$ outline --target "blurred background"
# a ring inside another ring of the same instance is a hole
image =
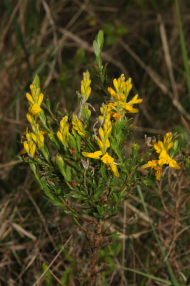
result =
[[[33,179],[29,166],[20,162],[17,157],[22,151],[21,136],[29,125],[26,119],[27,103],[25,95],[36,72],[40,77],[42,90],[50,99],[54,108],[59,101],[60,110],[76,111],[78,107],[76,91],[80,89],[82,73],[88,69],[91,75],[92,91],[89,101],[98,109],[102,101],[102,97],[95,86],[98,82],[93,66],[96,62],[92,46],[93,40],[100,29],[104,30],[105,40],[102,56],[103,64],[108,63],[108,83],[111,87],[113,78],[125,74],[126,78],[131,77],[133,83],[132,96],[138,93],[143,102],[139,106],[139,113],[133,116],[135,129],[131,142],[135,140],[144,148],[144,134],[153,137],[162,136],[168,131],[180,133],[181,146],[185,148],[189,141],[188,125],[190,120],[190,77],[188,77],[189,60],[185,57],[185,48],[190,55],[190,4],[188,0],[179,1],[167,0],[122,0],[118,1],[114,0],[1,0],[0,6],[0,199],[0,285],[33,285],[56,255],[60,246],[72,234],[72,239],[64,251],[38,285],[80,285],[81,277],[87,274],[85,258],[88,254],[85,248],[86,241],[80,229],[75,226],[71,218],[65,215],[62,211],[50,205]],[[188,174],[181,173],[185,182],[178,193],[177,182],[170,178],[166,182],[143,192],[152,219],[166,253],[170,250],[170,261],[174,273],[182,285],[188,285],[190,262],[188,255],[189,251],[189,203]],[[130,221],[120,241],[101,252],[101,259],[107,259],[113,263],[131,268],[169,280],[168,273],[151,230],[138,193],[135,192],[125,205],[125,210],[112,223],[122,223],[124,216],[129,220],[136,212],[137,218]],[[97,285],[166,285],[144,276],[112,267],[104,267]],[[174,242],[177,226],[181,232],[178,243]],[[178,15],[179,11],[181,18],[181,31]],[[176,196],[179,200],[176,208]],[[179,203],[184,202],[179,209]],[[175,173],[172,178],[177,179]],[[93,113],[95,119],[97,114]],[[185,46],[183,41],[184,34]]]

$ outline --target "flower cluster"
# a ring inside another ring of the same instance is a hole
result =
[[[154,160],[150,161],[146,164],[141,167],[143,169],[150,167],[156,171],[155,175],[157,180],[160,180],[162,173],[162,169],[163,165],[168,165],[176,169],[180,169],[180,167],[175,160],[172,159],[167,152],[173,147],[174,143],[172,142],[173,136],[172,132],[168,133],[164,136],[164,142],[159,141],[157,144],[156,141],[153,140],[154,149],[155,149],[158,154],[160,154],[158,160]]]
[[[43,93],[41,93],[40,89],[37,85],[38,77],[36,76],[33,82],[30,86],[31,92],[31,94],[27,93],[26,94],[27,100],[28,98],[29,107],[28,111],[29,111],[26,116],[29,122],[30,123],[34,133],[29,132],[27,127],[26,132],[26,140],[24,143],[24,148],[25,150],[28,154],[29,155],[33,157],[35,153],[36,145],[37,145],[39,149],[43,150],[44,142],[44,136],[42,136],[48,133],[45,131],[40,131],[39,128],[39,123],[37,123],[37,120],[38,116],[42,111],[41,107],[40,106],[42,102],[44,97]]]
[[[68,147],[69,135],[69,129],[68,116],[65,116],[65,118],[64,116],[60,122],[60,131],[57,132],[57,136],[61,142],[64,146],[66,148]]]
[[[129,78],[126,82],[124,74],[121,74],[120,78],[116,79],[116,77],[113,81],[114,86],[116,91],[115,91],[110,87],[108,87],[108,91],[111,97],[111,102],[108,103],[108,109],[111,116],[117,120],[118,120],[123,117],[125,113],[137,113],[139,109],[133,108],[134,103],[135,104],[141,103],[143,99],[138,99],[138,95],[134,96],[131,101],[127,102],[127,98],[131,89],[132,89],[131,78]]]
[[[117,168],[117,164],[111,156],[106,152],[110,145],[109,137],[110,137],[112,130],[112,126],[111,117],[116,120],[116,123],[120,121],[120,119],[124,117],[125,113],[135,113],[139,111],[133,108],[133,104],[136,104],[142,102],[142,99],[137,99],[138,95],[134,96],[132,100],[127,103],[126,101],[132,86],[130,77],[126,82],[123,73],[117,80],[116,77],[113,81],[114,87],[115,85],[116,92],[110,87],[107,88],[111,96],[111,102],[107,102],[107,104],[103,103],[100,109],[102,115],[98,117],[101,125],[98,131],[100,137],[94,136],[97,140],[98,145],[101,151],[95,151],[94,153],[82,152],[82,156],[97,159],[101,159],[102,162],[107,165],[108,169],[111,169],[116,177],[120,176]],[[99,157],[102,156],[102,158]]]
[[[87,73],[83,73],[83,80],[81,82],[81,93],[82,97],[86,100],[84,101],[87,101],[91,92],[91,90],[90,83],[91,85],[90,75],[88,71],[85,72]]]

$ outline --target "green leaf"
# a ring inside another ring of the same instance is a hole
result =
[[[112,136],[110,137],[111,141],[111,147],[113,150],[117,155],[121,162],[123,162],[122,158],[121,149],[114,138]]]
[[[100,49],[100,48],[97,42],[95,40],[93,41],[93,45],[94,51],[96,56],[99,57],[101,52]]]
[[[100,48],[101,51],[103,46],[104,40],[104,33],[101,29],[98,34],[97,41]]]
[[[67,166],[66,173],[66,179],[69,183],[71,180],[71,173],[70,168],[71,167]]]
[[[118,36],[114,35],[108,35],[106,39],[106,44],[109,46],[117,43],[118,39]]]
[[[47,128],[46,123],[46,117],[43,110],[42,108],[39,114],[39,117],[43,125],[43,126]]]
[[[173,157],[177,152],[179,149],[179,147],[178,140],[176,140],[175,139],[174,144],[172,148],[170,153],[170,157],[173,158]]]
[[[114,32],[114,26],[113,25],[109,23],[105,23],[103,27],[105,33],[109,35],[111,34],[111,36]]]
[[[98,205],[97,204],[97,209],[100,214],[102,214],[104,210],[103,207],[102,207]]]
[[[46,101],[47,108],[50,110],[51,108],[51,103],[49,97]]]
[[[122,26],[119,26],[116,31],[117,34],[121,36],[124,35],[126,35],[128,33],[128,29]]]
[[[81,143],[81,138],[77,133],[76,138],[76,142],[78,150],[79,154],[80,153]]]
[[[101,216],[97,213],[93,213],[94,217],[99,218]]]
[[[46,270],[45,276],[44,274],[45,282],[45,286],[52,286],[53,285],[52,282],[52,276],[49,270],[49,269],[46,271],[47,267],[48,269],[48,265],[43,262],[42,265],[42,272],[44,273]]]
[[[76,142],[74,136],[70,134],[69,137],[69,145],[72,149],[72,146],[77,152],[77,147]]]
[[[48,197],[53,200],[54,200],[54,198],[53,194],[49,191],[49,187],[47,186],[46,181],[46,180],[42,178],[40,179],[39,179],[42,186],[42,188],[47,197]]]
[[[59,151],[61,150],[61,147],[58,140],[57,140],[55,135],[52,131],[51,133],[48,133],[48,135],[51,141],[53,146]]]
[[[98,189],[94,196],[95,199],[98,199],[103,193],[105,189],[103,186],[102,188]]]
[[[43,150],[42,151],[44,156],[48,163],[50,163],[50,155],[47,147],[44,143]]]
[[[69,285],[69,278],[71,274],[71,269],[72,268],[68,267],[67,268],[64,272],[62,276],[61,281],[64,285]]]
[[[115,200],[118,204],[119,198],[114,192],[113,195],[115,199]]]
[[[112,238],[118,240],[122,239],[120,238],[120,234],[119,233],[115,233],[111,235]]]

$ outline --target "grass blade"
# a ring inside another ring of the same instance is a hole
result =
[[[164,283],[167,285],[172,285],[172,282],[166,280],[152,275],[142,272],[136,270],[131,268],[124,267],[119,265],[111,264],[110,263],[108,264],[122,269],[128,271],[130,271],[137,274],[141,275],[150,279]]]
[[[179,285],[174,275],[169,263],[167,259],[164,258],[166,257],[166,256],[156,232],[154,227],[151,221],[151,219],[149,222],[153,231],[154,235],[159,246],[161,252],[163,256],[163,257],[165,260],[165,263],[167,267],[171,280],[173,284],[173,286],[179,286]],[[137,185],[137,189],[141,200],[146,214],[147,216],[148,218],[149,216],[148,211],[146,206],[145,203],[143,195],[141,189],[139,185]],[[172,285],[171,283],[170,285]]]
[[[12,22],[14,28],[18,39],[22,48],[23,48],[26,58],[28,66],[28,69],[31,74],[31,69],[29,61],[29,58],[27,50],[25,46],[24,38],[23,37],[22,32],[15,16],[14,15]],[[9,16],[11,16],[13,12],[13,10],[10,2],[8,1],[10,0],[4,0],[5,5],[7,9]]]
[[[178,0],[175,0],[175,4],[176,8],[177,19],[179,31],[180,40],[182,52],[184,64],[186,75],[187,80],[187,84],[189,96],[190,98],[190,72],[189,68],[187,52],[185,42],[182,26],[181,21],[180,13],[179,9]]]

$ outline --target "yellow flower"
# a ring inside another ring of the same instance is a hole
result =
[[[110,156],[109,156],[107,152],[101,159],[103,163],[104,163],[108,166],[114,162],[114,159]]]
[[[81,82],[81,93],[84,98],[85,96],[85,102],[88,99],[91,92],[91,88],[90,86],[91,82],[90,78],[90,74],[87,69],[86,73],[83,73],[83,80]]]
[[[40,106],[36,103],[32,105],[31,105],[29,109],[29,112],[34,115],[38,115],[39,114],[41,110]]]
[[[163,149],[164,151],[164,146],[162,142],[160,140],[157,144],[156,141],[153,140],[154,147],[156,151],[156,152],[160,154],[162,151]]]
[[[43,93],[41,93],[37,98],[37,102],[39,106],[40,106],[42,102],[44,97]]]
[[[117,121],[121,118],[122,118],[122,116],[119,112],[117,113],[112,112],[110,115],[115,118],[116,122]]]
[[[102,128],[99,128],[99,134],[101,138],[102,142],[104,139],[104,132]]]
[[[102,151],[97,151],[93,153],[82,152],[82,155],[85,157],[87,157],[95,159],[100,159],[101,154],[102,156]]]
[[[101,150],[102,149],[104,148],[104,145],[100,139],[98,138],[97,142]]]
[[[111,168],[116,177],[120,177],[119,173],[117,169],[117,166],[113,163],[112,165],[111,163]]]
[[[72,121],[73,129],[77,131],[79,135],[85,137],[85,131],[84,127],[82,123],[78,118],[77,115],[73,115]]]
[[[70,135],[69,131],[68,116],[65,116],[65,118],[64,116],[60,122],[60,131],[57,132],[57,136],[61,142],[64,146],[66,148],[68,147],[69,135]]]
[[[148,163],[140,167],[143,169],[150,167],[151,167],[151,169],[156,167],[158,164],[158,160],[151,160],[153,161],[148,161]]]
[[[124,93],[126,98],[126,100],[128,96],[130,91],[131,91],[132,88],[131,79],[130,77],[126,82],[125,84]]]
[[[29,103],[34,104],[34,101],[32,97],[29,93],[26,93],[26,96],[29,102]]]
[[[114,163],[114,159],[110,156],[109,156],[107,152],[102,158],[99,157],[103,155],[102,151],[97,151],[93,153],[82,152],[82,155],[85,157],[96,159],[101,159],[102,162],[107,165],[107,167],[111,168],[112,172],[113,170],[114,175],[118,177],[120,176],[117,169],[116,163]]]
[[[167,164],[171,167],[178,169],[180,169],[180,167],[178,164],[177,166],[177,162],[171,158],[170,157],[167,153],[166,150],[162,150],[162,151],[159,157],[159,161],[158,161],[160,166],[164,165],[162,164]]]
[[[136,99],[138,98],[138,94],[134,96],[131,101],[128,102],[129,105],[141,103],[143,100],[144,99]]]
[[[122,117],[124,116],[125,112],[130,113],[137,113],[139,109],[133,108],[133,105],[142,102],[143,99],[138,99],[138,95],[135,95],[132,99],[132,100],[127,103],[126,101],[129,93],[132,87],[131,81],[130,77],[125,83],[125,78],[123,74],[118,79],[114,79],[113,82],[116,92],[110,87],[108,87],[108,93],[109,91],[111,97],[116,101],[109,103],[108,104],[109,108],[109,112],[116,120],[117,121]]]
[[[110,166],[115,176],[119,177],[120,176],[118,172],[116,164],[114,163],[114,159],[106,153],[101,159],[103,163],[107,165],[108,168]]]
[[[120,95],[114,91],[111,87],[108,87],[108,92],[110,93],[111,97],[113,97],[115,100],[120,101],[118,100],[125,101],[125,97],[123,93]]]
[[[162,169],[160,167],[155,173],[156,179],[159,180],[161,179],[162,171]]]
[[[26,130],[26,139],[28,140],[23,143],[24,144],[24,148],[25,150],[28,154],[29,155],[33,157],[35,153],[36,145],[33,140],[32,135],[32,134],[28,132],[28,127]]]
[[[57,132],[57,137],[58,137],[62,144],[64,144],[63,136],[62,135],[60,131]]]

